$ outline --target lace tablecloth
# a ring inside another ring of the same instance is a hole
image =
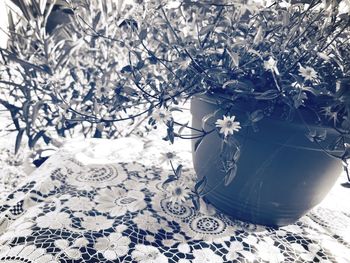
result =
[[[296,224],[276,229],[250,224],[235,220],[220,213],[210,206],[202,205],[200,211],[196,211],[191,204],[173,205],[167,198],[161,185],[170,172],[167,163],[169,158],[184,164],[184,175],[189,184],[196,177],[190,163],[191,156],[189,150],[179,147],[170,152],[164,151],[164,145],[141,142],[132,138],[113,141],[99,140],[91,140],[67,144],[27,178],[17,190],[10,194],[4,202],[0,203],[0,262],[33,262],[38,263],[61,262],[142,262],[146,263],[181,262],[211,263],[222,262],[350,262],[350,211],[333,210],[323,207],[318,207],[302,218]]]

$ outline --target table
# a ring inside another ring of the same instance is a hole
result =
[[[191,154],[188,148],[179,147],[168,153],[164,144],[130,138],[125,138],[112,141],[98,139],[70,142],[63,147],[34,172],[12,193],[0,205],[0,262],[34,262],[38,263],[61,262],[141,262],[145,263],[180,262],[210,263],[223,262],[350,262],[350,211],[320,206],[313,210],[294,224],[276,229],[242,222],[228,217],[203,202],[200,210],[196,211],[191,202],[173,205],[161,185],[171,172],[167,163],[169,158],[184,165],[184,178],[188,184],[194,184],[195,174],[191,166]]]

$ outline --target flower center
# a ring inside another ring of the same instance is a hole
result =
[[[174,154],[171,152],[167,152],[166,155],[167,158],[170,159],[174,158]]]
[[[181,187],[177,187],[174,192],[175,192],[175,194],[179,196],[180,195],[182,194],[182,188]]]
[[[227,127],[230,128],[233,126],[233,122],[230,120],[228,120],[226,124]]]
[[[151,259],[156,259],[157,258],[157,254],[155,252],[152,252],[148,253],[148,258]]]
[[[312,75],[312,70],[308,69],[306,71],[307,76],[308,75]]]

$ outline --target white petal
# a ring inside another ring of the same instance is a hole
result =
[[[70,250],[66,250],[65,252],[68,257],[74,259],[79,259],[81,256],[81,254],[79,250],[77,249],[68,249]]]
[[[21,251],[24,247],[24,245],[20,245],[12,248],[11,249],[8,253],[8,256],[17,256]]]
[[[52,260],[52,256],[48,254],[47,254],[45,255],[44,255],[39,258],[35,259],[35,262],[38,263],[47,263],[51,261]]]
[[[42,248],[38,248],[34,251],[32,251],[34,252],[30,254],[29,257],[32,261],[36,262],[36,259],[41,256],[45,254],[46,250]]]
[[[62,250],[66,249],[69,245],[69,244],[68,240],[62,239],[58,239],[60,240],[55,240],[54,245]]]
[[[112,250],[106,250],[103,254],[105,258],[109,260],[113,260],[117,259],[117,257],[116,253]]]
[[[25,257],[31,254],[36,248],[36,246],[34,245],[30,245],[26,247],[25,247],[20,254],[21,254],[21,256]]]

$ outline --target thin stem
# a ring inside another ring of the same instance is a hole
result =
[[[161,9],[161,10],[165,19],[167,24],[175,37],[180,45],[182,44],[181,40],[175,31],[170,22],[162,6]],[[197,62],[188,51],[186,48],[183,48],[183,49],[186,54],[196,66],[200,69],[200,73],[204,73],[209,79],[211,79],[210,77],[205,71]]]
[[[203,132],[205,131],[194,128],[190,126],[185,125],[178,122],[174,121],[174,124],[181,126],[184,126],[189,129],[192,130],[199,132]]]
[[[315,143],[319,146],[321,150],[329,156],[333,158],[339,159],[343,159],[341,157],[331,153],[324,148],[318,141],[315,141]],[[311,130],[306,122],[303,117],[300,111],[298,109],[297,112],[299,116],[306,128],[307,128],[308,132],[311,132]]]
[[[196,136],[185,137],[182,135],[177,135],[176,133],[175,137],[177,137],[181,139],[188,140],[199,139],[205,137],[203,136],[207,136],[205,134]]]
[[[172,170],[176,178],[177,178],[176,170],[175,169],[171,160],[169,160]]]
[[[203,197],[208,194],[215,190],[220,184],[221,186],[222,181],[223,183],[225,179],[225,175],[214,187],[210,189],[206,192],[204,193],[200,193],[199,196],[202,197]]]
[[[118,39],[112,38],[99,33],[94,29],[79,15],[78,16],[81,20],[82,21],[84,22],[94,34],[94,35],[88,33],[81,25],[78,20],[76,20],[81,27],[84,32],[85,33],[90,36],[97,37],[99,37],[110,40],[121,43],[125,43],[124,42]]]
[[[148,118],[148,115],[147,115],[139,121],[131,130],[132,131],[129,131],[126,135],[126,137],[129,137],[135,130],[136,129]]]
[[[345,25],[333,38],[324,48],[321,48],[320,52],[322,52],[328,48],[343,32],[348,26],[349,28],[350,22],[350,18],[349,20]]]
[[[150,50],[144,45],[143,41],[141,41],[141,44],[147,52],[148,52],[162,64],[166,69],[178,79],[181,80],[172,69],[171,69],[160,59],[155,55],[155,53]]]
[[[281,87],[280,87],[278,82],[276,78],[275,72],[272,70],[271,72],[276,86],[279,92],[280,90],[281,92]]]
[[[132,74],[134,78],[134,80],[133,81],[137,88],[143,93],[147,96],[151,97],[155,99],[159,99],[158,97],[150,94],[146,91],[135,81],[136,77],[134,70],[134,68],[131,61],[131,54],[130,50],[128,55],[129,59],[129,63],[132,68]],[[145,99],[148,101],[148,100],[146,97]]]
[[[218,23],[222,13],[224,9],[224,7],[221,7],[213,23],[214,24],[213,31],[217,25],[217,23]],[[212,31],[210,30],[206,35],[201,45],[203,48],[206,43]]]

